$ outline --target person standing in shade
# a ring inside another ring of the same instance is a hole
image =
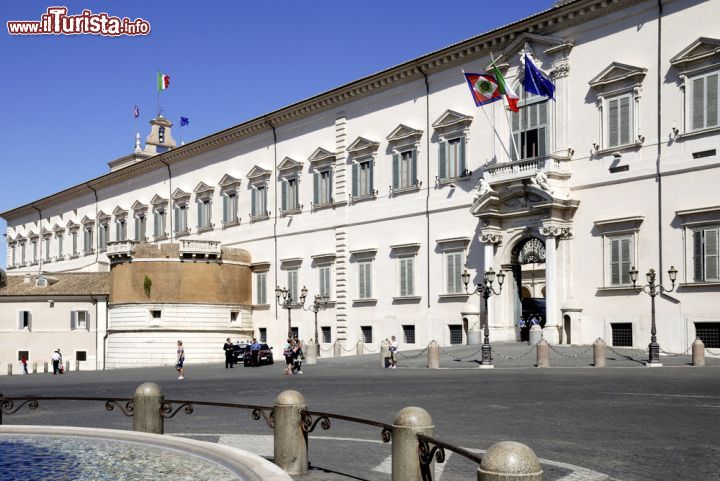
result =
[[[390,356],[390,368],[396,369],[397,363],[398,342],[395,335],[391,336],[391,340],[389,348]]]
[[[234,368],[234,360],[233,356],[234,352],[234,348],[230,338],[228,337],[223,347],[225,354],[225,368]]]
[[[253,339],[252,343],[250,347],[251,351],[251,365],[256,368],[259,364],[259,355],[260,345],[255,337]]]
[[[184,380],[184,363],[185,357],[183,344],[181,340],[177,340],[177,356],[176,369],[179,374],[178,380]]]
[[[61,373],[60,368],[60,364],[62,360],[62,356],[60,354],[59,349],[56,349],[52,355],[51,358],[52,363],[53,367],[53,374],[55,375],[59,373]]]
[[[21,358],[21,362],[23,369],[23,374],[27,375],[28,373],[27,363],[27,359],[26,356],[23,355]]]

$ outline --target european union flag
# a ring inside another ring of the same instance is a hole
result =
[[[180,126],[184,126],[189,125],[189,119],[186,117],[182,117],[181,115],[180,120]]]
[[[548,76],[538,68],[530,57],[525,53],[525,75],[523,84],[525,91],[550,98],[554,100],[555,86]]]

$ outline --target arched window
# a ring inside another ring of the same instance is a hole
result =
[[[511,112],[512,133],[514,142],[511,141],[512,157],[515,160],[545,156],[548,152],[549,128],[549,115],[548,98],[525,92],[521,84],[516,87],[520,101],[518,102],[519,112]]]

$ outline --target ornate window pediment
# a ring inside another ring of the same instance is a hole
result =
[[[263,168],[260,166],[256,165],[248,172],[247,177],[251,182],[256,182],[260,180],[265,180],[271,175],[271,171]]]
[[[617,62],[612,62],[588,83],[594,89],[600,92],[607,90],[608,88],[613,89],[624,86],[630,86],[634,87],[640,85],[647,72],[647,68],[634,66]]]
[[[670,59],[670,63],[674,66],[684,70],[690,65],[703,61],[707,61],[716,57],[720,56],[720,39],[704,37],[700,37]]]
[[[97,220],[101,222],[101,221],[110,219],[112,217],[102,211],[99,211],[97,215]]]
[[[46,226],[44,226],[39,234],[45,238],[51,236],[52,234],[52,230]]]
[[[190,195],[190,194],[186,192],[179,188],[176,188],[173,192],[171,196],[172,200],[176,202],[181,200],[185,200],[189,199]]]
[[[193,191],[197,196],[203,196],[212,195],[214,191],[214,187],[210,186],[205,183],[201,181],[195,188]]]
[[[157,195],[154,195],[150,202],[150,204],[156,207],[168,203],[168,199],[163,198],[160,196],[156,194]]]
[[[567,57],[574,45],[572,42],[556,37],[540,35],[528,33],[523,33],[507,46],[495,60],[495,64],[502,70],[507,69],[510,64],[515,64],[516,62],[513,58],[515,54],[523,50],[533,55],[534,59],[538,62],[538,66],[542,67],[543,59],[539,57],[539,53],[544,54],[545,60],[549,60],[551,64],[549,71],[550,76],[555,78],[565,76],[569,71],[569,66]],[[522,65],[518,67],[522,70]]]
[[[391,143],[401,145],[418,143],[423,134],[423,131],[409,127],[403,124],[399,124],[386,138],[386,140]]]
[[[74,222],[75,221],[69,220],[66,225],[66,228],[69,230],[77,230],[79,227],[79,225]]]
[[[236,178],[226,173],[221,179],[218,184],[222,190],[227,190],[236,189],[240,187],[241,183],[241,179]]]
[[[363,137],[358,136],[346,149],[351,155],[364,155],[372,153],[376,151],[379,146],[379,142],[372,141]]]
[[[329,161],[334,161],[336,154],[325,149],[321,147],[319,147],[309,156],[308,161],[312,163],[318,162]]]
[[[148,205],[144,204],[137,200],[132,204],[131,208],[134,212],[136,214],[142,213],[146,211],[148,207]]]
[[[66,229],[58,224],[55,224],[52,229],[52,230],[57,234],[55,235],[63,233],[65,230]]]
[[[119,206],[115,206],[117,207],[113,210],[112,215],[116,217],[123,217],[127,216],[128,212],[128,211],[123,208]]]
[[[33,231],[31,231],[27,233],[27,238],[31,240],[36,239],[40,236],[39,235]]]
[[[291,172],[302,168],[303,163],[294,160],[289,157],[285,157],[278,166],[278,170],[283,174],[287,174]]]
[[[437,130],[443,132],[454,132],[467,130],[474,117],[472,116],[462,114],[452,110],[448,109],[432,124],[432,127]]]
[[[95,223],[95,220],[90,218],[86,215],[80,221],[82,225],[86,226],[90,224],[90,225]]]

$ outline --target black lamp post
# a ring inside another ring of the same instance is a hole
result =
[[[500,295],[506,274],[501,270],[497,275],[497,279],[499,288],[496,292],[492,285],[496,277],[496,273],[491,267],[484,275],[483,284],[477,284],[475,288],[472,292],[468,291],[468,286],[470,279],[470,274],[466,269],[461,276],[467,293],[472,295],[476,294],[482,296],[484,300],[485,315],[484,332],[484,341],[481,347],[482,353],[481,366],[492,366],[492,360],[491,347],[489,343],[489,323],[488,300],[491,295]]]
[[[660,347],[657,341],[656,333],[655,296],[667,292],[671,292],[676,288],[675,283],[678,271],[673,266],[667,271],[672,284],[670,289],[665,288],[662,284],[656,284],[656,273],[654,269],[650,269],[646,274],[647,284],[643,286],[636,286],[638,275],[638,271],[633,265],[629,272],[630,277],[634,287],[650,295],[651,299],[651,341],[649,345],[649,356],[648,365],[660,364],[660,360],[659,355]]]
[[[275,293],[277,302],[280,307],[288,310],[288,337],[292,337],[291,322],[291,310],[295,305],[303,306],[307,295],[307,288],[303,287],[301,291],[300,302],[296,302],[292,297],[292,293],[286,288],[281,288],[276,285]]]
[[[327,297],[323,297],[319,295],[315,295],[313,302],[308,308],[303,307],[304,310],[314,312],[315,332],[316,354],[320,358],[320,345],[319,340],[317,316],[319,311],[326,309],[329,301]]]

